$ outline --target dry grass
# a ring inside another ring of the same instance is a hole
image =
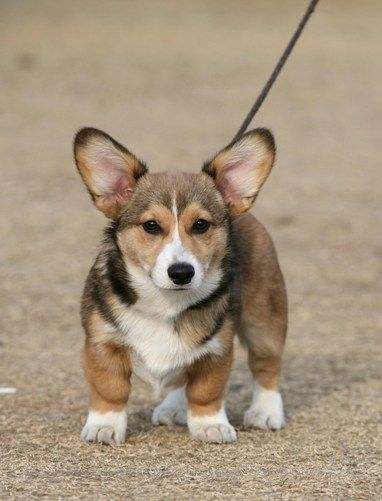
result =
[[[381,499],[377,460],[378,386],[381,359],[378,293],[382,247],[380,226],[381,175],[380,160],[380,96],[381,80],[380,33],[381,3],[376,1],[322,1],[293,57],[257,118],[257,124],[272,127],[278,143],[278,164],[255,209],[274,237],[289,289],[291,319],[285,359],[283,390],[290,424],[281,433],[249,432],[241,429],[241,418],[249,398],[249,376],[239,350],[229,392],[229,413],[239,430],[239,443],[223,447],[192,442],[183,428],[152,428],[149,417],[153,404],[149,391],[141,387],[134,392],[130,408],[130,437],[122,448],[82,445],[79,436],[88,398],[79,362],[82,337],[78,316],[79,296],[104,221],[92,208],[72,164],[70,143],[74,130],[83,125],[99,126],[117,137],[155,168],[198,169],[202,161],[231,138],[287,40],[306,2],[298,1],[172,1],[142,2],[96,1],[66,2],[2,0],[0,7],[1,97],[1,250],[0,383],[18,388],[16,395],[0,396],[0,497],[117,497],[150,499],[277,498],[332,498]]]

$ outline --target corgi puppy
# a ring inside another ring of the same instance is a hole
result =
[[[263,226],[248,212],[270,172],[275,158],[275,146],[272,134],[266,129],[251,130],[222,150],[204,165],[200,173],[149,173],[146,165],[110,136],[95,128],[84,128],[77,133],[74,142],[74,156],[78,170],[95,206],[112,220],[105,232],[101,249],[88,276],[83,295],[81,314],[85,334],[84,367],[90,390],[90,409],[81,436],[86,442],[121,445],[125,440],[128,417],[126,408],[133,374],[164,394],[164,400],[153,410],[152,421],[154,425],[186,424],[192,437],[206,442],[227,443],[236,441],[236,432],[227,418],[224,403],[224,394],[232,363],[234,335],[238,335],[248,350],[248,364],[253,377],[253,396],[251,405],[244,415],[244,426],[276,430],[284,425],[283,403],[278,389],[282,354],[287,328],[287,304],[285,286],[271,239]]]

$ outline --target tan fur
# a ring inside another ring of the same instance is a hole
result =
[[[160,224],[163,231],[163,237],[159,239],[154,236],[149,234],[140,226],[135,226],[124,230],[119,236],[119,242],[121,250],[127,258],[137,264],[143,265],[150,268],[152,267],[158,255],[170,240],[175,227],[175,220],[171,211],[164,206],[154,205],[149,210],[142,213],[139,219],[140,223],[151,220],[155,220]]]
[[[233,331],[232,326],[226,326],[226,351],[224,355],[220,357],[210,357],[204,360],[198,361],[188,370],[188,381],[186,391],[189,408],[192,414],[196,416],[207,416],[215,414],[221,409],[226,384],[228,380],[232,363],[233,353],[232,340],[233,342]]]
[[[176,222],[174,213],[162,205],[152,205],[149,210],[143,212],[138,219],[140,223],[150,220],[154,220],[159,223],[164,233],[160,239],[147,233],[140,226],[129,227],[119,234],[119,245],[126,258],[137,264],[143,265],[148,268],[152,267],[158,255],[166,244],[170,241],[175,228]],[[178,219],[178,230],[184,246],[199,258],[204,265],[210,265],[214,266],[214,261],[220,262],[226,246],[226,234],[220,227],[212,227],[209,233],[195,236],[191,233],[192,226],[195,221],[200,218],[209,221],[214,221],[211,213],[199,204],[193,203],[188,206],[180,215]]]
[[[258,384],[266,390],[277,390],[280,375],[281,359],[287,329],[287,307],[285,287],[272,242],[264,227],[250,214],[239,215],[250,207],[271,169],[274,158],[274,145],[272,135],[267,131],[260,129],[246,135],[240,142],[230,146],[217,155],[201,174],[146,174],[139,182],[132,198],[122,207],[115,192],[97,193],[81,142],[76,157],[81,174],[94,198],[100,197],[115,205],[115,213],[121,214],[116,237],[121,258],[110,238],[105,244],[88,279],[83,298],[82,317],[87,336],[84,360],[86,374],[91,388],[91,408],[103,413],[113,410],[120,411],[125,405],[130,392],[130,376],[133,369],[131,350],[124,342],[113,316],[122,314],[137,299],[134,291],[130,291],[127,298],[121,295],[119,282],[113,284],[107,277],[112,254],[117,275],[123,274],[118,259],[134,264],[149,273],[162,249],[171,241],[176,227],[183,246],[210,271],[222,269],[224,260],[234,248],[234,278],[230,286],[217,295],[206,308],[186,308],[172,321],[175,332],[184,345],[195,349],[213,338],[221,350],[201,357],[179,371],[171,386],[176,387],[185,383],[189,409],[193,416],[212,416],[220,412],[232,361],[234,337],[237,333],[248,348],[248,363],[253,376]],[[124,150],[123,155],[127,171],[127,178],[122,180],[122,186],[133,186],[134,171],[137,167],[136,159]],[[192,229],[196,219],[204,219],[211,223],[207,232],[198,234]],[[160,225],[161,231],[154,235],[146,232],[141,224],[153,219]],[[255,164],[255,171],[247,170],[252,157]],[[228,208],[232,221],[230,234],[228,223]],[[94,132],[84,132],[84,144],[88,145],[86,135]]]
[[[266,389],[276,389],[278,385],[282,353],[285,341],[287,326],[287,305],[285,288],[283,278],[279,267],[275,250],[269,235],[259,221],[251,215],[247,214],[237,219],[234,225],[236,235],[238,239],[238,247],[242,280],[243,296],[243,312],[240,333],[241,337],[247,344],[249,351],[249,365],[252,373]]]
[[[129,355],[127,350],[116,343],[110,342],[94,344],[87,343],[85,347],[84,356],[84,366],[91,393],[91,401],[90,405],[91,409],[96,410],[101,413],[105,413],[109,411],[121,411],[125,406],[129,396],[131,387],[130,382],[130,378],[131,372]],[[92,335],[96,336],[95,331]]]
[[[227,237],[225,232],[219,227],[212,226],[208,232],[197,236],[192,235],[191,229],[194,222],[198,219],[205,219],[210,222],[213,222],[213,218],[210,212],[197,203],[191,203],[180,216],[179,221],[179,230],[184,246],[194,254],[206,265],[214,265],[214,261],[220,263],[227,244]]]

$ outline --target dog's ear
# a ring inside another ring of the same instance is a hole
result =
[[[275,154],[275,144],[273,136],[269,130],[260,128],[250,131],[218,153],[213,159],[204,165],[203,171],[212,177],[218,189],[222,195],[232,215],[235,216],[246,212],[253,204],[260,189],[267,178],[273,165]]]
[[[128,201],[132,194],[137,180],[147,172],[147,167],[124,147],[104,132],[93,128],[83,128],[76,135],[74,141],[74,154],[76,165],[96,207],[111,219],[116,219],[119,215],[124,204]]]

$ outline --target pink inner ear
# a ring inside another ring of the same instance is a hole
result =
[[[218,184],[219,189],[223,196],[226,200],[228,202],[234,202],[239,200],[240,198],[234,187],[229,181],[226,177],[222,177]]]
[[[249,194],[248,192],[253,190],[253,185],[255,174],[255,168],[249,158],[243,158],[242,160],[230,163],[225,166],[219,186],[227,200],[231,202],[236,202]]]
[[[102,194],[101,196],[110,200],[115,199],[120,202],[127,199],[131,196],[133,185],[133,180],[131,175],[125,170],[119,167],[113,160],[103,159],[95,172],[98,191]]]
[[[131,197],[133,190],[131,186],[129,186],[129,185],[126,173],[123,173],[116,182],[114,190],[114,195],[116,196],[117,200],[121,202],[121,201],[126,200]]]

